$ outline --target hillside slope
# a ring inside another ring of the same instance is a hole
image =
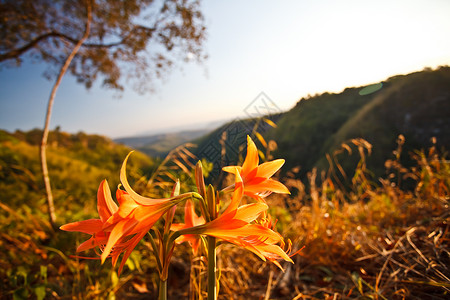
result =
[[[382,164],[389,154],[388,149],[394,149],[396,139],[400,133],[406,138],[406,150],[419,149],[430,145],[432,136],[436,138],[438,147],[449,149],[450,143],[450,68],[441,68],[437,70],[418,72],[403,76],[396,76],[388,80],[389,85],[384,90],[380,91],[372,101],[368,103],[342,125],[337,132],[326,141],[321,149],[321,153],[330,153],[339,147],[342,142],[357,137],[362,137],[374,145],[373,152],[369,161],[370,166],[375,172],[383,168]],[[316,162],[316,166],[325,166],[325,161],[323,158]]]
[[[375,98],[376,93],[363,96],[359,95],[360,88],[348,88],[339,94],[335,94],[325,93],[321,95],[301,99],[294,108],[284,114],[277,123],[278,127],[270,131],[266,136],[268,139],[272,139],[276,141],[278,145],[278,150],[274,153],[278,157],[283,157],[286,161],[286,168],[290,168],[300,166],[302,170],[307,171],[311,170],[317,160],[326,154],[322,149],[325,141],[332,137],[346,122],[350,118],[360,109]]]
[[[47,154],[49,173],[57,211],[57,215],[67,215],[64,210],[70,208],[80,214],[96,214],[96,196],[98,187],[102,179],[107,179],[111,188],[116,187],[119,181],[119,170],[124,158],[129,152],[131,148],[113,143],[110,139],[96,135],[88,135],[83,133],[73,134],[56,131],[52,131],[49,137],[49,145]],[[0,130],[0,201],[14,209],[28,209],[37,210],[45,214],[46,206],[44,188],[40,170],[39,153],[39,143],[42,132],[38,130],[10,133]],[[144,172],[149,172],[153,165],[153,161],[144,154],[138,152],[133,155],[129,162],[129,173],[131,178],[138,178]]]

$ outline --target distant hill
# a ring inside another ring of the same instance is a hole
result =
[[[178,132],[144,136],[140,136],[120,138],[114,139],[114,142],[123,144],[138,150],[152,157],[163,157],[167,155],[169,151],[178,146],[185,143],[196,139],[207,134],[210,130],[203,129],[201,130],[182,131]]]
[[[326,93],[302,99],[290,111],[277,115],[273,120],[278,124],[277,129],[266,125],[258,131],[267,139],[276,141],[278,148],[274,153],[275,157],[286,159],[285,171],[298,166],[300,167],[299,177],[303,178],[312,168],[327,169],[328,165],[325,155],[339,149],[341,144],[355,138],[363,138],[373,145],[372,153],[368,160],[368,166],[374,171],[376,177],[383,170],[385,160],[393,157],[392,151],[396,148],[396,139],[400,133],[405,136],[404,157],[409,156],[406,152],[430,146],[432,137],[436,137],[438,147],[450,148],[450,67],[441,67],[435,70],[428,69],[406,75],[398,75],[376,84],[365,86],[349,88],[340,93]],[[199,140],[199,146],[195,154],[216,162],[216,170],[225,163],[232,164],[239,162],[239,153],[245,153],[245,136],[252,133],[253,126],[257,120],[238,120],[226,124]],[[221,146],[219,142],[223,132],[227,132],[226,157],[221,160]],[[353,150],[353,155],[346,159],[347,163],[344,167],[354,171],[354,164],[359,158]]]

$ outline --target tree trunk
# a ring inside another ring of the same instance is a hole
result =
[[[59,74],[53,87],[49,98],[41,143],[40,150],[40,154],[42,173],[44,183],[47,196],[48,212],[50,223],[55,230],[56,224],[56,217],[53,198],[48,171],[46,153],[47,143],[49,131],[49,127],[53,105],[57,89],[72,60],[88,37],[90,32],[90,28],[92,19],[92,0],[87,0],[86,2],[87,18],[85,31],[83,36],[77,43],[61,68]]]

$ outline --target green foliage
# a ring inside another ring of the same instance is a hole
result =
[[[124,157],[129,153],[130,149],[124,146],[115,144],[107,138],[95,135],[87,135],[81,132],[73,135],[58,131],[50,133],[48,154],[49,172],[53,189],[58,214],[65,218],[65,211],[71,207],[73,211],[83,211],[86,215],[95,212],[95,198],[100,180],[107,179],[112,187],[117,186],[118,182],[118,173]],[[38,144],[42,133],[39,129],[28,132],[17,132],[13,134],[2,132],[0,147],[0,197],[4,203],[14,209],[27,205],[31,207],[40,208],[41,212],[45,211],[45,196],[40,169]],[[154,162],[142,153],[136,153],[129,165],[130,173],[139,178],[143,175],[142,170],[148,174],[152,169]]]

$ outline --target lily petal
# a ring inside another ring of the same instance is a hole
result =
[[[113,214],[118,210],[118,208],[116,204],[113,200],[111,194],[109,186],[106,180],[103,180],[100,184],[97,194],[97,208],[100,218],[103,222],[105,221]]]
[[[282,258],[286,261],[293,263],[292,259],[278,246],[276,245],[262,245],[258,247],[262,252],[267,254],[266,257],[269,256],[270,258],[270,254],[273,254]]]
[[[238,166],[225,166],[227,167],[223,167],[222,170],[226,172],[234,174],[239,173],[243,172],[242,171],[242,167]]]
[[[133,151],[131,151],[125,158],[120,171],[120,180],[125,189],[132,198],[138,203],[142,205],[156,205],[161,203],[167,201],[166,199],[153,199],[142,196],[137,193],[132,189],[127,180],[126,171],[126,167],[127,161],[129,157]]]
[[[99,231],[101,231],[103,224],[101,220],[99,219],[87,219],[89,220],[85,220],[66,224],[60,227],[61,230],[75,232],[81,232],[89,234],[93,234]]]
[[[137,220],[133,219],[127,220],[126,219],[116,224],[111,232],[104,250],[101,256],[101,260],[103,264],[104,262],[111,252],[111,251],[114,246],[119,240],[121,238],[128,234],[139,222]]]
[[[267,204],[260,202],[259,203],[255,203],[244,205],[238,208],[234,218],[242,220],[248,223],[253,222],[262,212],[267,210],[268,208]]]
[[[262,164],[258,166],[256,177],[261,177],[268,178],[272,176],[274,174],[282,167],[286,160],[282,159],[278,159],[276,160],[275,160],[263,163]]]
[[[262,191],[270,191],[278,193],[290,194],[290,192],[287,188],[286,186],[279,182],[271,179],[268,179],[264,181],[257,185],[247,185],[244,192],[250,196],[252,196],[252,194],[259,193]]]
[[[242,179],[239,173],[234,173],[236,174],[235,183],[235,187],[231,201],[229,205],[225,211],[223,213],[224,215],[236,210],[238,207],[240,203],[244,193],[244,188]]]
[[[242,226],[232,226],[214,227],[207,227],[204,229],[202,234],[214,236],[220,238],[231,238],[251,236],[257,236],[262,239],[270,240],[272,242],[277,242],[281,241],[281,236],[277,233],[271,230],[260,225],[254,224],[249,224],[243,225],[243,227],[241,222],[240,225]],[[239,224],[237,221],[235,225]]]
[[[247,173],[251,172],[252,170],[258,166],[259,160],[258,152],[255,144],[249,136],[247,136],[247,153],[246,157],[242,166],[242,173],[246,174]]]
[[[76,251],[77,252],[81,252],[101,245],[101,242],[105,242],[106,244],[106,237],[100,239],[96,237],[91,237],[91,238],[79,245]]]
[[[136,235],[129,241],[131,243],[127,246],[127,250],[125,252],[120,265],[119,268],[118,273],[119,277],[127,260],[131,253],[139,242],[144,237],[147,232],[142,232]]]

